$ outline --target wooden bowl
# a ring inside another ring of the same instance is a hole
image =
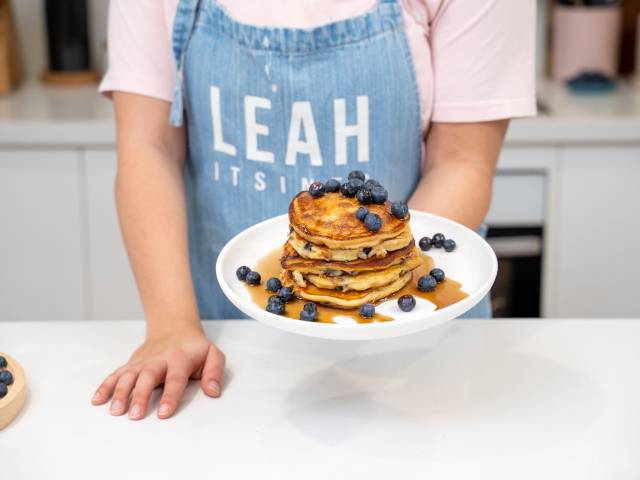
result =
[[[0,352],[0,356],[4,356],[8,363],[6,369],[12,373],[14,380],[12,384],[8,386],[8,393],[5,397],[0,399],[0,431],[9,424],[18,414],[21,410],[24,404],[26,396],[26,384],[24,371],[18,362],[8,355],[4,353]]]

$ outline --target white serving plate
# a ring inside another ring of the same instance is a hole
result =
[[[489,292],[497,273],[497,260],[494,252],[485,240],[472,230],[453,221],[431,214],[411,210],[411,226],[416,243],[423,236],[431,236],[439,232],[457,241],[456,251],[448,253],[441,249],[431,249],[428,253],[434,260],[436,266],[443,269],[448,277],[460,282],[468,297],[448,307],[436,310],[433,304],[416,296],[417,306],[412,312],[405,313],[400,310],[395,299],[376,305],[376,311],[393,317],[394,321],[359,324],[345,316],[338,324],[327,324],[301,321],[272,314],[252,302],[245,283],[238,280],[235,273],[239,266],[246,265],[253,269],[261,259],[284,244],[289,230],[288,215],[283,215],[266,220],[240,233],[227,243],[219,255],[216,265],[216,276],[223,292],[236,307],[248,316],[270,326],[293,333],[320,338],[347,340],[369,340],[396,337],[421,331],[458,317],[472,308]],[[263,285],[256,288],[263,288],[267,279],[263,277]]]

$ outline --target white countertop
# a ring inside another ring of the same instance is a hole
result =
[[[454,321],[430,331],[408,337],[369,343],[323,341],[285,334],[251,321],[206,322],[207,332],[228,355],[228,381],[221,399],[208,398],[192,383],[176,418],[161,422],[151,415],[139,423],[107,415],[106,407],[92,407],[88,401],[101,378],[126,359],[143,337],[143,322],[0,322],[1,347],[24,365],[30,391],[24,412],[0,434],[1,477],[12,480],[33,479],[195,478],[328,479],[338,478],[397,479],[607,479],[640,479],[640,385],[638,381],[640,320],[562,320],[498,321]]]
[[[19,146],[24,145],[113,147],[115,143],[115,130],[111,103],[98,94],[95,87],[87,87],[66,89],[45,87],[33,81],[26,84],[12,94],[0,97],[0,146]],[[549,113],[542,113],[538,118],[514,120],[506,137],[506,145],[524,144],[587,143],[640,144],[640,87],[621,82],[615,93],[601,96],[574,96],[563,85],[548,81],[540,81],[538,87],[539,98],[549,109]]]

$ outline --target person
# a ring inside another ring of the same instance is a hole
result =
[[[356,168],[385,184],[391,199],[408,201],[411,208],[444,216],[479,230],[489,206],[494,172],[509,118],[535,115],[534,58],[535,2],[504,0],[276,0],[111,0],[109,16],[109,67],[99,90],[114,99],[116,117],[118,161],[116,200],[123,236],[139,290],[147,323],[146,340],[127,362],[106,378],[93,397],[94,405],[111,401],[110,413],[137,419],[145,417],[154,387],[164,384],[157,414],[162,419],[172,415],[190,378],[199,379],[204,393],[215,398],[222,392],[225,355],[203,334],[201,319],[240,318],[240,314],[222,295],[214,275],[215,256],[233,235],[257,222],[285,212],[292,196],[315,180],[345,177]],[[470,314],[488,316],[487,302]]]

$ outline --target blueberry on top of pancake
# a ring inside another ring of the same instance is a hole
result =
[[[382,224],[379,230],[372,231],[355,217],[355,213],[361,205],[356,198],[350,198],[338,193],[328,193],[318,198],[313,198],[308,192],[304,191],[295,196],[289,207],[289,218],[291,225],[298,234],[309,241],[333,247],[362,244],[366,244],[370,242],[377,243],[383,239],[397,236],[407,227],[409,216],[402,219],[396,218],[391,211],[391,202],[387,201],[382,204],[370,204],[368,208],[371,214],[379,215]]]

